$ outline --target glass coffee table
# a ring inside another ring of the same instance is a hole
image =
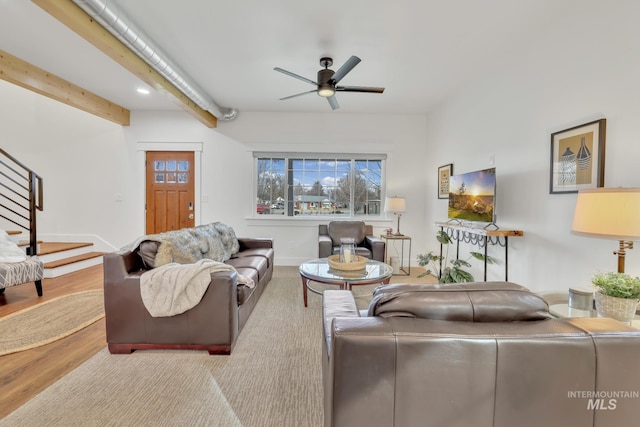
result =
[[[388,284],[392,275],[393,271],[392,267],[384,263],[373,260],[368,260],[363,269],[354,271],[345,271],[333,269],[329,264],[327,258],[321,258],[302,263],[299,268],[303,289],[304,306],[307,307],[307,290],[319,294],[323,293],[313,288],[308,284],[313,281],[324,284],[337,285],[342,289],[347,290],[351,290],[353,286],[360,285],[383,284]]]
[[[559,318],[586,317],[586,318],[593,317],[600,317],[595,309],[585,310],[570,307],[567,302],[555,302],[549,305],[549,311],[552,316]],[[630,322],[630,326],[640,330],[640,313],[636,313],[635,318]]]

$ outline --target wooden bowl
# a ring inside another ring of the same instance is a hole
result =
[[[354,262],[348,263],[342,263],[339,261],[340,257],[339,255],[332,255],[327,258],[329,264],[331,268],[338,270],[345,271],[353,271],[360,270],[364,269],[368,258],[362,256],[354,255]]]

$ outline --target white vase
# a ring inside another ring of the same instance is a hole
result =
[[[608,296],[596,291],[595,296],[596,309],[599,315],[603,317],[609,317],[622,322],[630,323],[635,315],[638,304],[638,299],[628,299]]]

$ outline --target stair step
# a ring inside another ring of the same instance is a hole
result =
[[[99,257],[105,254],[102,252],[88,252],[88,253],[61,259],[54,261],[49,262],[44,264],[44,269],[50,269],[59,267],[86,260]],[[87,244],[83,246],[88,246]]]
[[[21,231],[13,230],[6,230],[6,233],[9,235],[15,235],[22,234],[22,232]]]
[[[45,255],[76,249],[90,246],[94,245],[92,243],[82,242],[43,242],[39,244],[38,255]]]

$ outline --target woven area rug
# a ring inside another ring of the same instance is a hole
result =
[[[47,344],[67,336],[91,324],[104,317],[103,290],[91,290],[58,297],[0,318],[0,356],[33,348]]]

